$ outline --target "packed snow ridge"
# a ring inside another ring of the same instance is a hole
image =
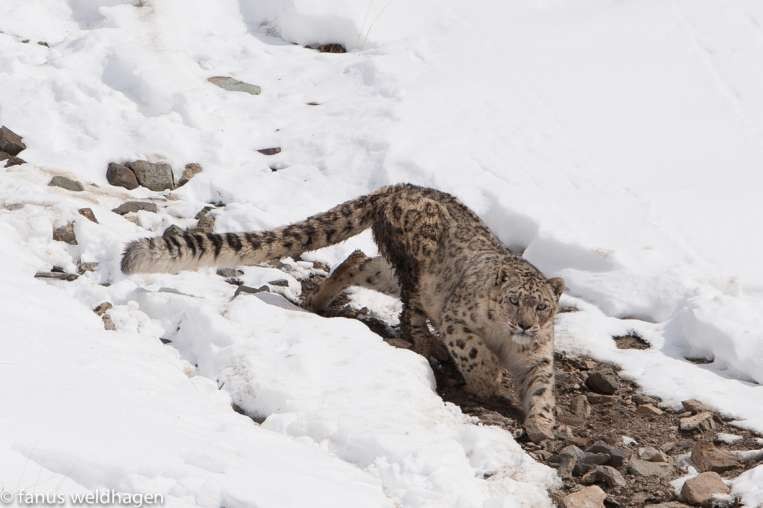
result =
[[[0,123],[24,137],[23,163],[0,169],[0,287],[5,338],[0,380],[8,388],[0,414],[0,490],[78,493],[100,489],[162,493],[168,506],[502,506],[551,507],[548,491],[560,483],[556,473],[528,456],[505,430],[479,424],[437,396],[429,363],[410,351],[392,348],[357,321],[316,316],[294,307],[300,289],[297,277],[318,269],[310,260],[335,265],[356,248],[376,252],[368,234],[275,267],[246,267],[240,277],[248,287],[286,279],[283,297],[270,293],[231,298],[235,289],[212,271],[124,278],[117,267],[121,250],[132,239],[195,225],[194,215],[213,202],[216,232],[267,228],[292,222],[385,184],[408,181],[454,193],[481,215],[505,242],[550,275],[564,277],[570,290],[563,303],[579,310],[558,317],[558,349],[621,365],[623,374],[672,407],[692,397],[735,419],[736,425],[763,433],[763,280],[759,226],[763,123],[762,6],[750,2],[723,6],[709,1],[612,5],[596,0],[568,6],[558,2],[481,3],[314,0],[49,0],[0,2]],[[125,189],[106,182],[107,163],[140,160],[169,163],[178,182],[187,163],[199,163],[204,170],[176,190]],[[751,507],[763,503],[763,468],[757,467],[735,479],[731,491]],[[642,351],[617,349],[611,337],[636,333],[652,346]],[[218,75],[259,87],[259,93],[227,90],[208,81]],[[395,314],[396,302],[365,294],[367,305],[380,314]],[[113,208],[133,200],[155,203],[157,210],[115,214]],[[88,266],[74,281],[33,279],[36,272],[75,273]],[[303,46],[338,42],[350,51],[327,55]],[[72,223],[76,244],[52,239],[52,231]],[[78,181],[82,191],[47,185],[56,175]],[[108,301],[112,332],[92,309]],[[98,223],[81,214],[89,207]],[[233,403],[256,421],[232,410]]]

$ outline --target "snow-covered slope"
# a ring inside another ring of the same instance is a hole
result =
[[[357,323],[319,318],[255,296],[230,300],[233,289],[212,272],[125,279],[116,268],[122,244],[175,223],[185,227],[208,201],[228,204],[217,212],[216,231],[265,228],[293,221],[384,184],[409,180],[455,193],[481,214],[505,241],[549,274],[565,276],[576,312],[559,317],[559,346],[624,365],[624,373],[671,405],[692,396],[740,419],[740,424],[763,432],[763,274],[759,234],[763,120],[763,6],[752,0],[724,4],[703,0],[663,2],[433,2],[310,0],[3,0],[0,4],[0,121],[25,137],[27,165],[0,170],[4,344],[2,383],[15,388],[0,412],[7,479],[48,477],[68,490],[102,488],[162,492],[179,505],[296,506],[332,499],[347,506],[542,506],[555,475],[523,453],[506,432],[477,426],[435,396],[428,365],[411,353],[391,349]],[[108,186],[104,174],[109,160],[166,160],[176,168],[198,161],[205,169],[154,214],[141,211],[138,226],[109,211],[124,200],[158,195],[145,189],[129,191]],[[55,264],[73,272],[79,259],[99,262],[97,271],[55,288],[30,278]],[[214,75],[229,75],[263,87],[261,96],[227,92],[206,81]],[[333,264],[355,248],[374,250],[367,235],[310,256]],[[636,330],[655,346],[647,351],[618,351],[610,336]],[[45,187],[52,174],[70,174],[89,185],[81,194]],[[118,332],[104,332],[91,307],[109,300]],[[74,220],[79,246],[52,241],[51,229]],[[320,54],[301,45],[339,41],[352,50],[346,54]],[[274,269],[251,268],[244,277],[251,284],[285,277]],[[231,411],[228,396],[247,411],[267,418],[260,427]],[[742,486],[751,503],[762,495],[748,478]],[[91,206],[101,224],[90,223],[76,211]],[[685,357],[705,357],[715,362],[698,367]],[[257,148],[283,147],[276,156],[261,155]],[[169,337],[183,359],[157,341]]]

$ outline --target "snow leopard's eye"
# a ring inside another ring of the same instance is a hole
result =
[[[512,296],[510,298],[509,296],[509,301],[512,305],[516,305],[515,306],[519,304],[519,300],[516,296]]]
[[[544,303],[540,303],[542,304],[537,305],[536,309],[539,311],[543,311],[547,309],[548,307],[548,305]]]

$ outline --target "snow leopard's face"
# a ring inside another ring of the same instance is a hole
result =
[[[514,342],[521,345],[529,344],[549,325],[553,326],[553,319],[556,312],[559,298],[564,288],[564,281],[560,278],[545,279],[540,273],[526,273],[510,273],[500,278],[500,286],[497,306],[498,318],[506,329]]]

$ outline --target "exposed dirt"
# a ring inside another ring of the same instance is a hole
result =
[[[719,432],[743,437],[732,444],[716,442],[717,447],[724,450],[749,450],[763,447],[754,433],[729,425],[727,418],[715,413],[712,418],[714,428],[688,432],[679,430],[680,418],[690,416],[696,412],[660,408],[658,399],[643,394],[637,385],[619,377],[619,386],[611,396],[592,392],[585,384],[589,372],[608,367],[617,373],[618,366],[604,364],[588,357],[573,357],[557,352],[555,359],[557,406],[557,418],[560,424],[556,439],[537,444],[528,441],[521,424],[522,416],[516,399],[479,400],[465,391],[463,379],[449,358],[429,359],[437,380],[438,392],[444,400],[457,404],[464,413],[477,417],[483,424],[499,426],[510,431],[529,454],[552,467],[559,467],[557,452],[571,444],[585,450],[599,440],[624,451],[624,463],[616,467],[625,480],[625,486],[610,486],[605,483],[597,483],[608,495],[605,504],[609,507],[641,507],[648,504],[679,501],[669,481],[684,475],[692,449],[697,442],[713,442]],[[350,308],[346,297],[340,296],[324,314],[358,319],[390,343],[398,347],[410,347],[410,343],[399,338],[399,329],[372,317],[367,310]],[[667,455],[670,473],[663,478],[631,473],[628,463],[645,447],[653,447]],[[551,495],[557,503],[567,494],[577,490],[583,485],[582,474],[563,474],[563,487]],[[651,346],[635,334],[613,338],[620,349],[647,349]],[[724,478],[729,479],[763,462],[759,460],[738,465],[720,473]],[[303,291],[312,291],[322,277],[313,277],[303,281]],[[572,313],[578,309],[563,309]]]

